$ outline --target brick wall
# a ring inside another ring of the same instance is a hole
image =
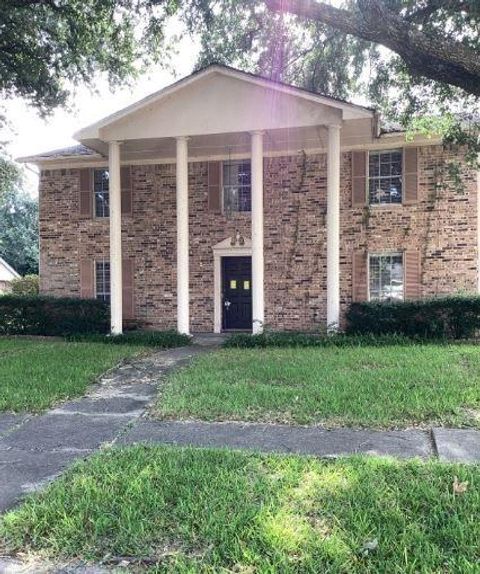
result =
[[[446,163],[457,156],[439,146],[419,147],[419,195],[417,204],[356,208],[351,207],[351,153],[342,153],[341,176],[341,300],[343,312],[351,300],[353,251],[357,249],[372,251],[415,249],[421,253],[421,288],[423,296],[477,290],[477,205],[476,172],[464,166],[462,176],[464,190],[459,190],[448,175]],[[265,288],[266,324],[276,329],[312,330],[324,328],[326,312],[326,155],[300,155],[265,159]],[[124,219],[122,229],[124,256],[135,259],[135,314],[138,323],[147,327],[170,328],[175,326],[176,308],[175,233],[175,165],[147,165],[132,167],[133,195],[133,215]],[[79,214],[79,171],[74,169],[43,171],[40,183],[41,292],[56,295],[78,296],[80,291],[79,260],[108,258],[108,220],[82,219]],[[237,229],[246,237],[250,236],[250,214],[238,214],[230,218],[208,211],[207,163],[200,162],[189,164],[190,216],[191,327],[193,331],[213,331],[213,245],[234,234]]]

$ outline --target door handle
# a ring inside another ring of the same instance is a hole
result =
[[[227,300],[225,300],[224,303],[224,307],[228,310],[231,304],[231,302]]]

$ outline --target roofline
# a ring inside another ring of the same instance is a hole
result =
[[[0,258],[0,264],[4,265],[5,268],[13,274],[16,278],[20,278],[21,276],[18,272],[1,257]]]
[[[74,138],[78,140],[95,138],[99,136],[92,134],[92,130],[98,130],[123,118],[147,105],[158,101],[170,95],[182,87],[186,86],[202,77],[218,72],[234,77],[243,77],[256,84],[270,87],[277,90],[299,96],[324,105],[331,105],[335,103],[340,107],[347,107],[364,112],[366,117],[373,117],[375,113],[374,109],[344,101],[333,97],[322,95],[318,93],[267,78],[228,66],[215,63],[202,68],[164,88],[145,97],[140,100],[105,117],[100,120],[81,129],[74,134]]]
[[[42,154],[39,154],[15,158],[15,161],[19,163],[32,163],[37,164],[42,162],[61,161],[65,160],[67,161],[88,159],[87,160],[105,159],[103,155],[98,153],[92,154],[76,154],[70,155],[54,156],[54,157]]]

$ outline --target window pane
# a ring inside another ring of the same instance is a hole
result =
[[[393,254],[392,255],[374,256],[369,256],[369,288],[370,300],[378,300],[403,299],[404,293],[403,254]]]
[[[109,174],[108,170],[102,169],[94,170],[94,183],[95,205],[95,215],[100,218],[109,217]]]
[[[226,212],[232,212],[251,211],[251,166],[249,161],[232,161],[223,163],[223,184],[224,208]]]
[[[369,157],[369,199],[371,204],[381,204],[402,203],[402,151],[398,150],[393,151],[377,152],[370,152]]]
[[[96,298],[104,301],[108,303],[110,302],[110,263],[105,261],[99,261],[95,263],[96,279]]]

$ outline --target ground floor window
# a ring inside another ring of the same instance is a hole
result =
[[[110,303],[110,263],[107,261],[96,261],[95,266],[95,276],[96,298],[105,302]]]
[[[402,253],[392,253],[388,254],[369,254],[369,300],[375,301],[394,300],[404,300],[404,265]]]

